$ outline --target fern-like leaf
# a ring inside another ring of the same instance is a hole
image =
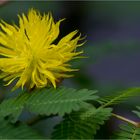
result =
[[[31,112],[38,114],[45,115],[57,114],[62,116],[66,113],[70,113],[72,111],[76,111],[82,109],[80,108],[85,108],[90,106],[90,104],[85,101],[92,100],[97,100],[98,96],[97,96],[94,94],[98,91],[93,90],[89,90],[85,89],[78,90],[70,88],[66,88],[62,87],[63,88],[53,89],[54,88],[47,89],[43,89],[35,91],[36,92],[21,94],[20,96],[3,101],[0,105],[0,117],[4,117],[10,115],[12,115],[14,119],[13,121],[16,121],[18,117],[21,113],[23,109],[24,108],[25,108]]]
[[[118,93],[113,93],[115,94],[111,96],[107,96],[103,98],[101,98],[98,100],[102,105],[103,103],[104,108],[105,107],[112,105],[117,104],[121,102],[126,101],[129,97],[133,97],[139,95],[140,95],[140,88],[138,87],[134,87],[136,88],[130,88],[126,90],[124,90]]]
[[[135,113],[140,119],[140,106],[135,107],[138,109],[136,110],[134,110],[133,113]]]
[[[17,124],[13,124],[9,123],[9,121],[1,119],[0,120],[0,138],[1,140],[4,139],[39,139],[43,138],[40,134],[26,125],[21,123]]]
[[[77,112],[73,112],[72,114],[65,116],[64,120],[58,124],[55,128],[54,132],[52,134],[52,139],[93,139],[93,138],[96,133],[96,132],[100,127],[100,125],[103,125],[105,120],[107,120],[111,114],[111,109],[109,108],[105,108],[95,109],[94,107],[86,111]]]
[[[88,107],[90,104],[85,102],[88,100],[96,100],[98,97],[94,94],[98,91],[93,90],[81,89],[83,90],[78,90],[70,88],[61,88],[59,89],[49,89],[46,91],[43,90],[38,93],[39,92],[32,94],[32,95],[28,100],[27,104],[27,108],[31,111],[36,113],[49,115],[52,114],[58,114],[62,116],[66,113],[69,113],[74,110],[76,111],[82,108]]]
[[[138,128],[133,125],[126,123],[128,124],[124,124],[120,125],[120,129],[119,130],[115,132],[114,136],[111,138],[118,139],[133,140],[139,140],[140,138],[140,128]]]

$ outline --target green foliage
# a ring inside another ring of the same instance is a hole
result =
[[[99,98],[98,102],[99,101],[102,105],[103,104],[104,107],[110,106],[111,105],[118,104],[124,101],[128,100],[128,98],[133,97],[139,95],[140,95],[140,88],[138,87],[133,87],[135,88],[130,88],[126,90],[122,91],[118,93],[117,92],[117,96],[115,92],[114,95],[110,96],[107,96],[103,98]]]
[[[52,114],[58,114],[62,116],[66,113],[69,113],[74,110],[76,111],[82,108],[89,107],[90,104],[85,102],[88,100],[95,100],[99,97],[94,94],[98,91],[93,90],[89,90],[85,89],[78,90],[70,88],[61,88],[56,90],[54,89],[50,89],[46,91],[41,91],[38,93],[34,93],[34,96],[32,93],[32,95],[28,100],[27,104],[27,108],[31,111],[36,113],[49,115]],[[47,93],[44,93],[45,92]]]
[[[105,108],[105,107],[116,104],[128,99],[128,97],[132,97],[138,95],[140,91],[140,88],[130,88],[126,90],[119,92],[119,94],[102,98],[100,98],[96,95],[97,91],[93,90],[82,89],[78,90],[70,88],[61,87],[56,89],[52,88],[47,89],[45,88],[40,90],[36,90],[30,93],[24,93],[20,94],[16,97],[4,100],[0,105],[0,124],[1,122],[0,131],[0,138],[4,139],[5,138],[36,138],[41,137],[29,127],[22,123],[15,123],[18,119],[24,108],[30,112],[40,115],[48,116],[51,115],[57,115],[64,116],[63,120],[59,124],[55,126],[54,132],[52,134],[52,139],[93,139],[96,135],[97,130],[104,124],[106,120],[108,120],[112,113],[111,114],[112,108]],[[140,128],[128,124],[126,125],[121,125],[119,130],[115,133],[114,138],[121,139],[119,138],[136,140],[136,139],[140,138]],[[100,102],[101,106],[96,109],[93,105],[95,105],[93,101]],[[138,106],[136,111],[132,111],[140,117],[140,107]],[[8,119],[12,120],[13,123],[9,123],[12,121],[1,120],[7,116],[8,116]],[[92,101],[92,106],[88,101]],[[20,133],[24,133],[23,135]]]
[[[140,139],[140,128],[138,128],[133,125],[126,123],[128,124],[124,124],[120,125],[120,129],[117,131],[116,132],[114,136],[112,137],[115,139],[125,139],[129,140],[127,139],[132,140],[136,140]]]
[[[96,109],[93,107],[89,109],[84,111],[76,112],[71,113],[73,114],[67,115],[65,116],[63,121],[55,127],[55,131],[52,134],[52,139],[93,139],[93,138],[96,133],[96,132],[100,127],[100,125],[103,125],[105,120],[108,120],[111,114],[111,110],[113,109],[108,108],[104,108]]]
[[[135,107],[138,109],[136,110],[134,110],[133,113],[135,113],[140,119],[140,106]]]
[[[117,131],[116,132],[113,137],[113,138],[120,139],[125,139],[136,140],[140,139],[140,124],[137,122],[136,121],[136,126],[129,123],[123,124],[120,125],[120,129]],[[135,107],[138,109],[134,111],[133,111],[140,119],[140,107],[139,106]]]
[[[37,114],[46,115],[57,114],[62,116],[66,113],[70,113],[72,111],[76,111],[82,108],[86,108],[90,106],[90,104],[85,101],[92,100],[97,100],[98,96],[97,96],[94,94],[98,91],[93,90],[89,90],[85,89],[78,90],[70,88],[66,88],[62,87],[63,88],[53,89],[54,88],[46,89],[46,88],[29,93],[21,94],[20,96],[3,101],[0,105],[0,117],[4,117],[10,115],[12,115],[13,121],[16,121],[18,117],[21,113],[23,109],[24,108],[25,108],[29,111]]]
[[[22,123],[13,124],[6,120],[0,119],[0,139],[39,139],[44,138],[37,133],[37,132],[26,125]]]
[[[0,118],[2,118],[10,115],[12,121],[15,122],[18,118],[20,114],[21,114],[25,104],[26,100],[27,102],[27,97],[24,93],[24,95],[19,95],[19,96],[15,98],[11,98],[3,101],[0,105]]]

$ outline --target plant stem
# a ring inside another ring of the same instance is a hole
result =
[[[135,126],[135,127],[139,127],[140,129],[140,122],[136,122],[132,120],[126,118],[122,116],[112,113],[112,117],[113,116],[121,120],[131,124]]]

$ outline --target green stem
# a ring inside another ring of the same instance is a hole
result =
[[[132,139],[130,140],[135,140],[135,136],[136,136],[137,129],[135,129],[133,135],[132,134]]]
[[[131,124],[135,126],[135,127],[139,127],[140,129],[140,122],[136,122],[132,120],[126,118],[122,116],[112,113],[112,117],[113,116],[121,120]]]

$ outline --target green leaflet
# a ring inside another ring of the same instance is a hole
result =
[[[54,133],[53,131],[52,135],[52,139],[93,139],[96,132],[100,127],[100,125],[103,125],[105,120],[108,120],[111,115],[111,113],[112,109],[108,108],[104,108],[96,109],[93,107],[88,110],[76,112],[71,113],[73,114],[67,115],[65,116],[63,121],[55,127]]]
[[[62,116],[66,113],[70,113],[72,111],[76,111],[82,108],[86,108],[90,106],[90,104],[85,101],[92,100],[97,100],[98,96],[97,96],[94,94],[98,91],[93,90],[89,90],[85,89],[78,90],[70,88],[61,87],[61,88],[56,89],[52,88],[48,89],[45,88],[31,93],[25,93],[15,98],[13,98],[3,101],[0,105],[0,117],[4,117],[10,115],[12,115],[13,121],[16,121],[19,116],[24,108],[25,108],[29,111],[37,114],[46,115],[57,114]]]
[[[38,134],[39,133],[35,131],[26,125],[22,123],[17,124],[13,124],[6,120],[0,119],[0,139],[39,139],[44,138]]]
[[[132,97],[140,95],[140,87],[133,87],[135,88],[130,88],[122,91],[118,93],[114,93],[114,95],[110,96],[102,97],[104,98],[99,98],[99,100],[98,101],[103,105],[101,106],[106,107],[112,105],[117,104],[121,102],[125,101],[130,97]]]
[[[138,109],[131,112],[135,113],[140,119],[140,106],[135,107]]]
[[[140,139],[140,128],[138,128],[133,125],[127,123],[125,124],[120,125],[120,129],[117,131],[116,132],[112,138],[116,139],[120,140],[118,139],[136,140]]]

